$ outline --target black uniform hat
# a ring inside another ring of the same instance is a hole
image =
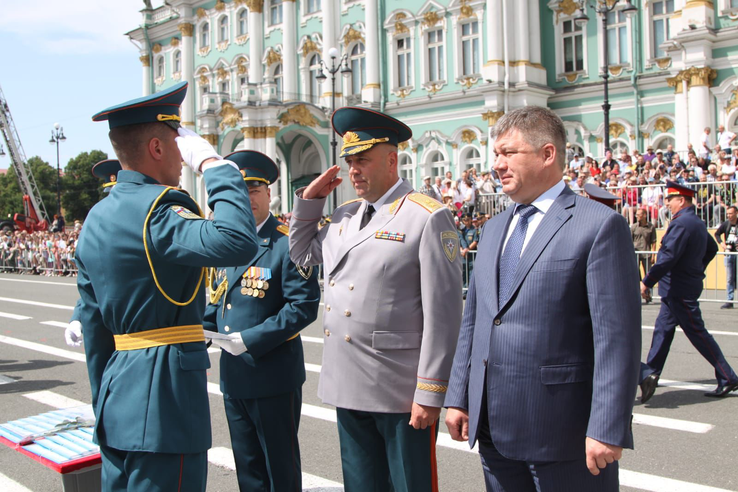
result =
[[[683,196],[693,198],[695,195],[695,190],[691,188],[682,185],[670,180],[666,180],[666,186],[667,190],[666,197],[667,199],[674,196]]]
[[[604,204],[612,208],[614,208],[615,201],[621,200],[621,198],[612,194],[601,188],[591,183],[586,183],[584,186],[584,190],[591,199]]]
[[[387,143],[396,146],[412,137],[412,132],[408,126],[393,117],[368,109],[352,107],[346,107],[336,110],[332,118],[332,124],[335,131],[344,138],[341,150],[340,157],[357,154],[367,150],[379,143]]]
[[[110,191],[111,187],[117,184],[117,174],[122,168],[120,162],[115,159],[108,159],[99,162],[94,165],[92,169],[92,174],[96,177],[104,181],[103,188],[106,193]]]
[[[154,122],[163,122],[175,129],[179,129],[180,115],[180,106],[185,97],[188,86],[187,82],[181,82],[163,91],[126,102],[106,109],[92,116],[92,121],[108,121],[110,129],[122,126]]]
[[[233,152],[224,158],[231,161],[238,166],[245,181],[249,184],[249,182],[262,182],[269,185],[277,181],[279,177],[279,169],[277,165],[271,158],[260,152],[247,150]]]

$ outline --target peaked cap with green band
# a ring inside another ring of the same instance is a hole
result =
[[[156,122],[162,122],[177,130],[181,121],[180,114],[180,107],[185,97],[187,90],[188,82],[181,82],[163,91],[139,98],[111,107],[99,112],[92,117],[93,122],[108,120],[110,129],[128,125]]]
[[[111,187],[117,183],[117,174],[122,168],[120,162],[115,159],[107,159],[99,162],[94,165],[91,171],[94,176],[104,181],[103,188],[104,186],[104,192],[109,192]]]
[[[341,148],[340,157],[357,154],[367,150],[377,144],[386,143],[396,146],[400,143],[409,140],[412,136],[412,131],[407,125],[392,117],[382,113],[363,108],[351,107],[346,107],[336,110],[332,118],[332,124],[335,131],[343,137],[343,143]]]
[[[261,182],[269,185],[277,181],[279,177],[279,168],[275,162],[266,155],[260,152],[249,150],[240,150],[227,155],[224,159],[234,162],[238,167],[244,179],[248,184],[251,182]]]

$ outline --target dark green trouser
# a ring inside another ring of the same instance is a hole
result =
[[[438,492],[438,486],[435,446],[438,430],[438,422],[423,430],[417,430],[409,425],[410,413],[381,413],[350,410],[337,408],[337,419],[341,451],[345,492]]]

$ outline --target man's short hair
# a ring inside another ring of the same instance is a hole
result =
[[[727,210],[731,210],[731,209],[737,213],[738,213],[738,207],[735,206],[735,205],[731,205],[727,207]]]
[[[550,109],[536,106],[529,106],[516,109],[503,115],[493,128],[491,138],[496,139],[512,131],[518,130],[528,144],[538,149],[549,143],[555,146],[557,154],[557,162],[563,171],[566,165],[566,133],[563,122],[560,117]]]
[[[165,124],[157,122],[139,124],[122,126],[114,128],[109,131],[109,136],[114,152],[123,165],[130,166],[135,166],[143,157],[146,150],[146,147],[152,138],[158,138],[162,139],[166,138],[173,129]]]

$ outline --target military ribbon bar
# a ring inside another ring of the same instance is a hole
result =
[[[400,242],[404,242],[405,234],[401,233],[392,232],[386,231],[377,231],[375,234],[375,238],[380,239],[396,241]]]

